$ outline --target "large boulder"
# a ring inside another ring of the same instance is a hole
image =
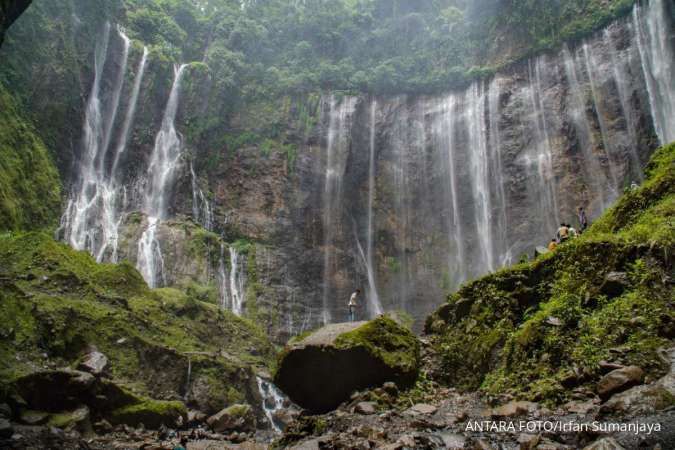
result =
[[[417,378],[419,362],[419,342],[411,332],[386,316],[382,316],[372,321],[328,325],[300,340],[289,344],[280,355],[274,382],[295,403],[313,413],[323,413],[334,409],[341,403],[349,398],[352,392],[370,387],[379,386],[388,381],[394,382],[400,387],[407,387],[413,384]]]
[[[207,419],[207,424],[217,433],[236,431],[241,432],[247,432],[254,431],[256,427],[256,418],[250,405],[241,404],[237,404],[224,409],[216,414]]]

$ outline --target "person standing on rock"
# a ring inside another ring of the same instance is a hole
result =
[[[357,305],[356,300],[362,291],[359,289],[357,289],[351,294],[348,305],[349,309],[349,321],[354,323],[355,319],[355,309]]]

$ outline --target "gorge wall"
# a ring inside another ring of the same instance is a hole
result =
[[[383,311],[402,310],[421,320],[461,283],[511,263],[549,241],[561,221],[575,223],[576,207],[585,206],[591,218],[599,214],[633,181],[639,182],[649,151],[639,152],[675,140],[675,64],[672,5],[663,0],[636,4],[631,14],[585,40],[519,63],[463,90],[431,96],[377,96],[330,93],[291,97],[256,104],[227,117],[207,116],[211,85],[208,68],[202,61],[179,66],[158,57],[141,42],[130,41],[122,27],[112,23],[83,23],[74,12],[66,25],[92,39],[51,43],[76,64],[78,77],[69,80],[46,64],[17,87],[31,93],[32,105],[50,106],[49,92],[78,91],[66,114],[54,115],[58,132],[45,138],[56,158],[68,191],[58,236],[74,247],[91,252],[99,261],[131,260],[151,286],[173,285],[198,291],[204,298],[259,321],[279,342],[323,323],[346,320],[349,292],[360,286],[365,292],[364,306],[358,313],[369,318]],[[223,138],[220,145],[204,145],[195,131],[203,121],[226,121],[238,137],[271,114],[284,131],[282,140],[257,143]],[[39,12],[30,9],[10,33],[1,55],[18,68],[22,52],[19,37],[30,32]]]

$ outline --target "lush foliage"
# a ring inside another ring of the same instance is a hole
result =
[[[0,85],[0,230],[35,229],[56,224],[60,205],[60,179],[44,144],[28,121],[21,116],[11,96]]]
[[[469,388],[480,387],[493,394],[509,393],[526,398],[556,402],[563,401],[569,394],[568,387],[582,385],[592,388],[600,373],[600,360],[611,360],[640,366],[654,378],[664,369],[657,349],[671,344],[675,334],[675,315],[672,309],[672,289],[668,276],[675,247],[673,223],[675,188],[675,143],[657,150],[647,168],[647,180],[639,189],[627,193],[582,236],[529,263],[524,263],[488,276],[464,286],[427,321],[427,329],[438,335],[437,348],[441,356],[445,382]],[[622,282],[609,281],[611,272],[620,277]]]
[[[253,1],[207,0],[188,2],[177,0],[125,0],[124,5],[128,25],[138,39],[162,49],[167,54],[182,60],[204,60],[212,71],[216,90],[220,92],[241,93],[246,97],[327,89],[402,93],[440,90],[463,84],[471,78],[489,73],[497,66],[511,62],[538,50],[555,46],[565,39],[578,39],[629,10],[634,0],[578,0],[561,2],[557,0],[513,0],[506,2],[491,0],[337,0],[325,1],[257,0]]]

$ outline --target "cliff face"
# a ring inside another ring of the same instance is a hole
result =
[[[370,97],[327,94],[255,103],[227,118],[206,116],[211,87],[208,68],[197,62],[175,71],[113,26],[73,25],[75,31],[90,36],[90,48],[73,48],[79,76],[62,83],[48,75],[47,81],[31,78],[39,92],[50,84],[79,90],[82,100],[59,119],[71,123],[61,133],[72,141],[48,141],[71,188],[59,235],[75,247],[89,250],[100,260],[131,260],[156,286],[173,285],[202,290],[204,298],[261,321],[278,341],[323,323],[345,320],[349,293],[358,286],[365,292],[359,314],[365,318],[386,310],[404,310],[421,320],[462,282],[512,262],[550,239],[560,221],[575,223],[576,206],[584,206],[594,218],[633,181],[641,181],[643,164],[657,144],[674,140],[673,30],[667,2],[654,0],[647,6],[636,6],[633,14],[581,43],[533,58],[460,91],[433,96]],[[205,145],[199,130],[226,121],[230,133]],[[282,129],[278,139],[261,141],[249,137],[262,123]],[[6,53],[15,61],[22,51],[14,44]],[[85,123],[82,131],[71,125]],[[48,100],[31,98],[33,104]]]

